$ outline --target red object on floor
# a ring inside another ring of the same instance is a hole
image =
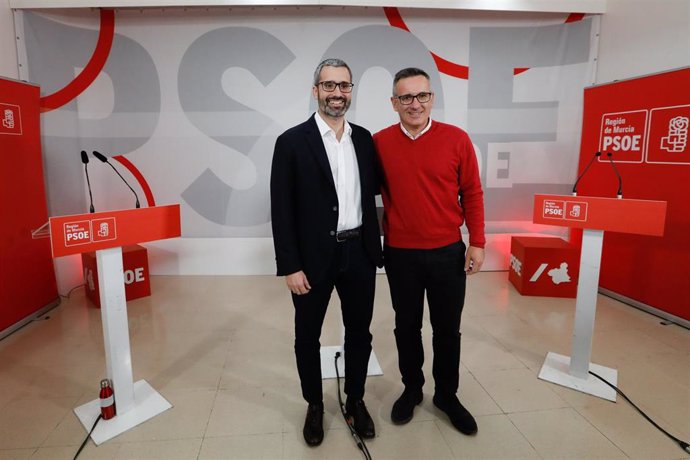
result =
[[[145,247],[138,245],[129,245],[122,248],[122,253],[126,300],[131,300],[151,295],[147,250]],[[95,252],[82,253],[82,260],[86,285],[86,292],[87,296],[96,307],[100,308],[100,295],[98,283],[98,276],[96,256]]]
[[[104,420],[108,420],[112,418],[116,415],[116,408],[113,390],[108,379],[103,379],[101,382],[101,389],[99,395],[101,411],[101,416]]]
[[[541,237],[517,236],[511,238],[511,250],[509,274],[509,279],[521,295],[545,296],[571,298],[576,298],[579,270],[579,248],[558,237]]]

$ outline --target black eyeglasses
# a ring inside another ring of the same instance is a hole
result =
[[[433,92],[421,92],[415,95],[411,94],[407,94],[393,97],[397,98],[400,102],[400,103],[404,105],[408,105],[412,103],[415,98],[417,99],[419,103],[426,103],[430,101],[433,95]]]
[[[354,84],[349,82],[322,81],[317,84],[322,87],[325,92],[334,92],[336,87],[339,87],[342,93],[348,93],[352,91]]]

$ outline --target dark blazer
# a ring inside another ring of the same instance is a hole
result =
[[[279,136],[275,144],[270,181],[272,226],[278,277],[303,270],[310,283],[316,283],[324,278],[330,265],[336,245],[335,233],[338,219],[338,198],[327,154],[313,114],[307,121],[288,130]],[[375,150],[370,131],[351,123],[351,136],[356,154],[360,177],[362,214],[362,243],[373,265],[382,266],[382,254],[375,200],[376,187],[375,166]]]

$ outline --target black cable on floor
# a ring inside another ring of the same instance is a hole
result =
[[[69,299],[73,291],[74,291],[81,287],[85,287],[87,283],[83,283],[73,287],[69,290],[67,294],[63,295],[64,294],[60,294],[58,295],[62,298]]]
[[[336,352],[334,362],[336,374],[338,391],[337,390],[339,404],[341,412],[350,431],[359,449],[361,450],[365,460],[373,460],[364,441],[355,430],[353,418],[347,416],[344,404],[343,405],[340,387],[340,379],[338,367],[338,360],[340,356],[340,352]]]
[[[648,421],[655,427],[664,434],[671,439],[677,443],[685,452],[690,453],[690,444],[674,436],[661,427],[656,423],[644,412],[636,405],[620,390],[615,386],[607,381],[603,378],[590,370],[589,373],[596,377],[607,385],[612,388],[619,394],[629,403]]]
[[[103,416],[99,414],[90,431],[78,450],[73,459],[74,460],[76,460],[88,441],[88,440],[96,427],[96,426]]]

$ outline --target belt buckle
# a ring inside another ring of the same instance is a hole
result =
[[[346,231],[341,231],[343,232],[336,232],[336,241],[339,242],[343,242],[347,240],[347,238],[345,238],[341,239],[340,235],[346,236],[345,235]]]

